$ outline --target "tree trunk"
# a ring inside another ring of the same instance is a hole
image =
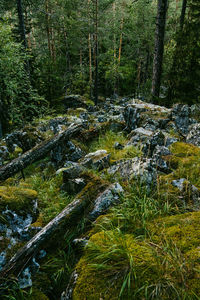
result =
[[[53,56],[51,44],[51,36],[50,27],[49,12],[49,5],[48,0],[45,1],[45,5],[46,21],[46,28],[47,36],[48,46],[50,57],[52,58]]]
[[[17,7],[19,22],[19,33],[20,31],[21,40],[23,44],[25,49],[27,49],[26,31],[25,28],[24,17],[23,13],[22,0],[17,0]]]
[[[155,38],[155,46],[154,57],[153,68],[152,89],[152,94],[153,98],[155,98],[159,97],[160,91],[161,79],[162,71],[162,67],[164,48],[164,39],[165,33],[166,17],[168,5],[168,0],[158,0],[157,13],[156,31]]]
[[[4,267],[0,273],[0,278],[5,278],[11,274],[15,274],[17,276],[20,274],[32,258],[38,252],[41,247],[45,247],[47,245],[47,241],[54,235],[56,231],[59,232],[67,225],[70,226],[70,224],[73,220],[75,215],[77,224],[80,220],[80,218],[77,218],[77,215],[81,216],[84,212],[84,208],[90,204],[90,200],[86,196],[85,199],[80,198],[75,200],[71,203],[58,215],[43,228],[23,247],[19,250],[16,254]]]
[[[25,168],[29,165],[38,160],[42,158],[46,155],[55,147],[61,143],[69,139],[71,136],[75,135],[79,132],[82,127],[79,124],[78,126],[74,126],[61,133],[55,136],[51,139],[44,142],[36,146],[32,149],[23,154],[19,157],[15,159],[11,162],[0,168],[0,181],[3,181],[14,175]]]
[[[180,28],[182,32],[183,28],[185,16],[187,4],[187,0],[183,0],[182,5],[182,7],[180,19]]]
[[[118,62],[120,66],[121,58],[122,49],[123,35],[123,28],[124,20],[122,17],[120,28],[121,31],[120,38],[119,51]]]
[[[94,87],[95,101],[95,105],[98,105],[98,0],[95,0],[95,78]]]

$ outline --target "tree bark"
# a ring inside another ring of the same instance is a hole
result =
[[[55,136],[51,139],[40,144],[36,146],[32,149],[23,154],[19,157],[15,159],[11,162],[0,168],[0,181],[3,181],[7,179],[25,168],[29,165],[38,160],[42,158],[46,155],[55,147],[61,143],[67,140],[72,136],[77,134],[81,129],[82,128],[79,124],[78,126],[74,126],[59,134]]]
[[[18,276],[23,270],[29,262],[34,255],[38,252],[41,247],[45,247],[50,237],[57,231],[59,231],[67,225],[65,224],[70,224],[75,216],[82,215],[85,207],[89,205],[90,200],[86,196],[85,199],[80,198],[76,199],[71,203],[58,215],[43,228],[23,247],[19,250],[16,254],[4,267],[0,273],[0,278],[4,278],[10,275],[10,274],[14,274]],[[77,218],[76,222],[78,223],[81,220]]]
[[[23,44],[25,49],[27,49],[26,31],[25,28],[24,17],[23,13],[22,0],[17,0],[17,7],[19,22],[19,33],[20,31],[21,40]]]
[[[164,48],[164,39],[165,33],[166,17],[168,5],[168,0],[158,0],[157,11],[156,33],[155,36],[155,44],[154,59],[153,68],[152,89],[152,94],[153,98],[155,98],[159,97],[160,91],[161,79],[162,71],[162,67]]]
[[[98,105],[98,0],[95,0],[95,80],[94,85],[95,101],[95,105]]]
[[[182,7],[180,19],[180,28],[182,32],[183,28],[185,16],[187,4],[187,0],[183,0],[182,5]]]

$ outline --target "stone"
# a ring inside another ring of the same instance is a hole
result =
[[[118,142],[115,142],[114,146],[112,147],[117,150],[121,150],[125,147],[123,145]]]
[[[140,182],[145,183],[149,186],[151,186],[156,183],[157,179],[157,173],[155,164],[152,159],[144,158],[139,158],[137,157],[132,159],[124,161],[123,160],[118,162],[112,166],[108,169],[108,174],[116,176],[121,176],[122,180],[125,180],[138,179]]]
[[[9,152],[7,147],[2,145],[1,147],[0,145],[0,166],[1,166],[5,163],[3,162],[9,158]]]
[[[13,133],[9,134],[5,137],[5,141],[9,150],[9,152],[14,152],[16,145],[24,151],[22,152],[25,152],[29,150],[35,146],[43,140],[43,138],[39,132],[35,127],[27,126],[22,130],[20,131],[14,131]]]
[[[107,211],[110,206],[113,205],[119,201],[119,197],[123,190],[122,186],[118,183],[114,183],[116,184],[113,184],[109,187],[95,200],[94,207],[92,211],[89,215],[89,219],[94,220],[99,216],[103,214],[106,210]]]
[[[163,156],[167,156],[172,154],[171,153],[167,147],[163,146],[161,146],[157,145],[154,150],[152,158],[154,161],[158,170],[162,172],[167,173],[167,174],[171,172],[171,168],[170,170],[167,163],[163,158]]]
[[[82,178],[78,178],[74,179],[70,179],[64,183],[61,187],[61,191],[62,190],[66,192],[71,195],[74,195],[80,192],[86,185],[86,183],[84,179]]]
[[[98,150],[98,151],[91,153],[87,154],[81,162],[82,166],[86,167],[87,168],[91,168],[99,171],[105,168],[109,167],[110,163],[110,154],[108,154],[106,150]]]
[[[84,100],[82,96],[78,95],[69,95],[64,97],[64,101],[63,102],[66,109],[69,108],[77,108],[81,107],[86,108],[87,106],[87,105]]]
[[[165,144],[165,135],[161,132],[163,131],[158,130],[158,131],[154,133],[144,146],[142,149],[143,153],[144,151],[145,156],[147,156],[151,157],[153,154],[154,150],[156,147],[157,146],[164,146]]]
[[[200,202],[200,190],[189,182],[186,178],[181,178],[177,180],[173,180],[172,183],[173,186],[177,187],[182,194],[183,200],[187,202],[192,200],[193,204],[198,206],[199,208]]]
[[[194,123],[196,123],[196,121],[195,120],[190,118],[191,114],[191,110],[189,106],[187,105],[180,104],[176,104],[173,108],[171,113],[172,119],[174,122],[178,131],[183,135],[187,135],[189,126]]]
[[[63,173],[63,180],[64,184],[66,182],[70,179],[74,179],[80,177],[83,172],[86,171],[86,168],[85,168],[81,165],[79,163],[73,162],[68,161],[65,165],[64,168],[57,170],[56,174]]]
[[[126,129],[130,131],[133,130],[138,127],[140,121],[141,113],[142,112],[146,111],[146,109],[144,108],[140,108],[128,105],[128,106],[125,107],[124,112],[123,114],[126,125]]]
[[[189,127],[189,132],[186,138],[186,142],[189,143],[194,144],[196,146],[200,146],[200,123],[196,123],[198,124],[194,124]]]
[[[144,127],[139,127],[129,133],[128,139],[129,138],[127,145],[140,146],[145,145],[150,138],[153,134],[153,131],[148,130],[143,128]]]

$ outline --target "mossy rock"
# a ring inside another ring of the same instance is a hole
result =
[[[23,215],[26,213],[31,213],[33,209],[33,202],[37,197],[37,192],[33,190],[25,188],[13,186],[0,186],[0,211],[4,211],[7,208],[19,214]]]
[[[123,300],[142,299],[199,299],[200,295],[199,289],[200,275],[200,212],[195,212],[178,215],[159,218],[147,225],[150,235],[142,241],[136,240],[132,234],[124,234],[116,230],[109,230],[94,234],[91,238],[84,255],[76,266],[76,270],[79,276],[73,294],[73,300],[79,300],[84,299],[91,300],[102,299],[106,300],[125,299]]]
[[[180,178],[184,178],[200,190],[200,148],[191,144],[180,142],[178,142],[171,145],[170,150],[173,154],[164,158],[169,164],[173,171],[170,175],[160,176],[160,184],[159,188],[161,194],[165,194],[170,199],[176,198],[180,196],[180,191],[176,188],[172,186],[171,182]]]

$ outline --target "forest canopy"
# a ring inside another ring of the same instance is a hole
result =
[[[76,0],[70,1],[56,0],[20,0],[12,1],[2,0],[0,6],[0,71],[1,124],[19,124],[22,119],[29,119],[38,114],[38,107],[56,107],[64,95],[79,94],[97,102],[99,96],[108,97],[115,95],[131,95],[144,98],[162,104],[170,105],[177,102],[195,103],[199,101],[200,63],[200,50],[199,19],[200,5],[198,0],[148,0],[101,0]],[[158,32],[158,27],[162,27],[162,31]]]

